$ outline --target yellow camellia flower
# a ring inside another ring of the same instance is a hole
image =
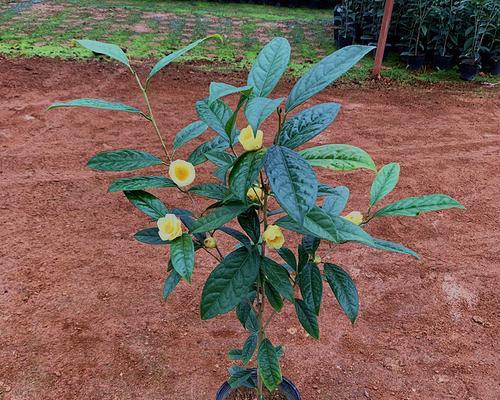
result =
[[[248,199],[254,202],[262,202],[264,198],[264,192],[260,186],[253,186],[248,189],[247,194]]]
[[[170,164],[169,169],[169,177],[173,180],[175,184],[181,187],[189,185],[194,181],[195,177],[195,170],[194,166],[190,163],[186,161],[182,160],[175,160]]]
[[[170,241],[182,235],[182,227],[181,222],[179,218],[173,214],[166,214],[166,216],[158,219],[157,224],[159,231],[159,235],[161,239],[166,241]]]
[[[262,148],[263,140],[263,132],[260,130],[258,130],[255,136],[252,128],[249,124],[247,127],[241,130],[239,137],[239,141],[245,150],[248,151],[258,150],[258,149]]]
[[[363,215],[361,212],[357,211],[353,211],[342,218],[344,218],[357,225],[360,225],[363,221]]]
[[[205,248],[212,249],[217,247],[217,242],[215,238],[211,236],[209,236],[204,240],[203,244],[204,243]]]
[[[322,260],[320,256],[316,255],[313,261],[316,264],[318,264],[322,262]]]
[[[279,226],[273,225],[269,225],[263,234],[262,238],[270,248],[275,249],[279,249],[283,246],[284,242],[284,236]]]

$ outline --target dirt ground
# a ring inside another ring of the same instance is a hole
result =
[[[243,345],[244,335],[233,314],[200,323],[198,308],[202,285],[215,262],[199,254],[192,286],[182,283],[165,305],[160,295],[167,264],[166,247],[145,246],[133,240],[132,233],[151,224],[118,193],[106,194],[107,184],[126,173],[99,173],[85,168],[85,162],[97,151],[135,147],[160,154],[154,134],[134,115],[88,110],[44,110],[51,102],[79,97],[107,98],[142,106],[141,99],[125,69],[113,64],[0,59],[0,221],[0,400],[85,399],[210,400],[226,376],[226,350]],[[282,371],[297,384],[305,400],[370,399],[493,399],[499,397],[499,298],[500,102],[499,89],[458,86],[406,88],[367,86],[332,87],[315,98],[313,102],[338,101],[344,106],[335,124],[315,142],[348,143],[366,148],[379,165],[398,160],[402,168],[400,184],[388,200],[443,191],[461,201],[468,208],[423,215],[418,218],[381,219],[368,229],[374,235],[406,244],[422,255],[420,262],[405,256],[379,252],[357,245],[348,245],[333,253],[327,246],[320,250],[322,257],[342,265],[354,276],[360,291],[361,313],[353,328],[339,309],[331,293],[327,295],[320,315],[321,341],[306,337],[289,305],[271,329],[271,340],[286,345]],[[206,95],[210,80],[241,84],[244,77],[196,72],[190,66],[174,66],[154,79],[152,93],[161,125],[170,138],[181,128],[195,119],[194,101]],[[351,187],[352,199],[348,209],[366,209],[372,175],[368,171],[342,174],[322,171],[319,178],[333,185],[344,183]],[[167,205],[178,205],[185,201],[171,191],[162,193]],[[197,176],[208,179],[210,170],[199,167]],[[292,84],[285,82],[276,95],[284,95]],[[178,156],[186,156],[193,145],[183,148]]]

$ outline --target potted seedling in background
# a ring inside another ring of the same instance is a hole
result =
[[[458,46],[458,38],[454,28],[457,26],[457,16],[461,0],[439,0],[434,3],[431,11],[432,23],[431,27],[433,36],[430,42],[434,45],[435,49],[433,62],[435,67],[442,69],[450,69],[453,65],[453,56],[449,51],[457,46]]]
[[[355,14],[353,10],[353,0],[343,0],[341,4],[336,7],[335,12],[334,23],[336,27],[336,47],[340,49],[346,46],[352,45],[355,35]]]
[[[110,184],[109,192],[122,192],[130,203],[147,216],[143,222],[152,224],[138,231],[134,237],[140,242],[169,249],[168,270],[163,289],[163,297],[167,299],[180,282],[191,282],[196,260],[206,263],[208,256],[216,259],[217,264],[204,283],[200,304],[200,313],[203,320],[234,312],[242,326],[242,339],[238,347],[228,351],[228,358],[235,363],[229,370],[229,380],[217,391],[216,400],[244,399],[257,400],[299,400],[299,392],[282,374],[280,358],[285,350],[284,344],[276,342],[275,332],[270,328],[273,321],[285,308],[294,310],[297,320],[312,338],[319,339],[318,317],[320,313],[324,289],[332,290],[339,305],[353,324],[357,317],[359,305],[357,289],[345,266],[338,265],[334,248],[323,261],[315,254],[321,245],[352,243],[418,258],[415,252],[400,244],[373,237],[365,229],[372,219],[396,216],[416,216],[421,213],[463,206],[449,196],[441,194],[404,198],[379,207],[381,201],[394,189],[399,178],[399,165],[391,162],[378,170],[370,155],[360,148],[347,144],[329,144],[315,146],[308,143],[327,128],[337,116],[341,105],[331,102],[300,107],[345,73],[374,48],[367,46],[348,46],[324,58],[297,81],[287,98],[274,98],[271,94],[288,66],[291,47],[285,38],[275,38],[264,47],[257,57],[246,82],[237,87],[221,82],[212,82],[208,90],[200,88],[200,99],[194,105],[199,120],[191,122],[176,135],[172,142],[161,132],[161,122],[155,118],[148,91],[157,73],[187,51],[204,42],[204,38],[161,59],[144,79],[139,76],[122,50],[115,45],[85,40],[78,42],[91,51],[108,56],[124,64],[132,75],[144,100],[143,108],[105,100],[85,98],[55,103],[49,108],[74,107],[90,107],[125,112],[150,124],[160,143],[156,154],[134,149],[123,149],[98,153],[87,162],[90,168],[100,171],[133,171],[148,167],[156,167],[156,175],[131,175],[117,179]],[[319,169],[338,171],[364,170],[374,175],[367,212],[346,211],[350,190],[344,186],[332,187],[329,182],[320,182],[315,172]],[[175,158],[175,151],[194,138],[205,139],[185,160]],[[176,190],[189,201],[168,206],[149,190],[166,191],[165,199],[178,199],[168,194]],[[202,164],[213,171],[214,179],[201,183],[195,171]],[[263,132],[261,128],[264,120],[275,118],[275,129]],[[233,95],[238,99],[236,109],[231,109],[224,99]],[[223,250],[222,241],[230,241],[232,246],[226,255]],[[192,202],[192,209],[179,207]],[[235,121],[247,120],[241,127]],[[383,254],[376,250],[374,258]]]

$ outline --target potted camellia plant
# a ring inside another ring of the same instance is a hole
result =
[[[453,65],[453,55],[449,53],[449,50],[458,45],[458,39],[454,29],[457,24],[456,23],[459,7],[461,0],[439,0],[434,3],[431,9],[431,15],[433,19],[433,23],[431,26],[433,36],[431,41],[435,48],[433,62],[435,67],[439,69],[450,69]]]
[[[333,122],[341,108],[339,104],[331,102],[302,106],[352,67],[373,48],[368,46],[348,46],[324,58],[297,81],[286,99],[272,97],[273,90],[286,70],[290,57],[290,45],[285,38],[274,38],[260,52],[245,82],[239,87],[215,81],[195,104],[198,120],[191,122],[171,139],[163,134],[154,114],[148,91],[156,75],[170,63],[207,39],[218,38],[212,36],[198,41],[161,59],[144,78],[140,77],[123,51],[116,45],[86,40],[78,41],[82,46],[120,62],[132,74],[144,99],[143,108],[106,100],[84,98],[54,103],[48,108],[89,107],[125,112],[150,124],[159,141],[159,150],[156,155],[139,149],[122,149],[98,153],[88,161],[88,167],[100,171],[132,171],[148,167],[158,168],[156,175],[133,175],[117,179],[109,185],[109,192],[123,192],[127,199],[153,223],[135,233],[135,239],[145,244],[163,245],[169,250],[170,260],[162,295],[166,300],[181,281],[191,282],[195,261],[213,257],[218,264],[207,278],[201,294],[200,313],[203,321],[234,311],[242,326],[242,346],[228,351],[228,358],[236,363],[229,370],[229,379],[217,392],[216,399],[298,400],[301,396],[293,384],[281,374],[280,358],[284,351],[284,344],[276,343],[271,324],[285,307],[292,307],[300,324],[312,338],[319,339],[318,315],[321,311],[324,285],[332,290],[341,308],[354,324],[359,306],[357,289],[346,268],[337,264],[333,249],[325,261],[315,254],[322,244],[355,243],[373,248],[418,257],[414,251],[402,245],[371,236],[365,229],[373,219],[395,216],[416,216],[421,213],[462,206],[448,195],[436,194],[400,199],[380,207],[380,203],[398,183],[400,167],[397,163],[390,163],[379,168],[365,150],[348,144],[306,145]],[[326,169],[340,172],[363,169],[374,173],[366,212],[344,211],[349,201],[349,188],[319,181],[315,169]],[[191,210],[166,204],[149,190],[179,191],[194,203]],[[186,159],[176,159],[175,151],[193,139],[207,137]],[[195,170],[202,164],[214,172],[211,182],[200,182]],[[260,126],[273,115],[277,129],[263,131]],[[229,239],[235,245],[227,255],[223,253],[220,243]],[[231,110],[224,98],[235,95],[238,99],[236,108]],[[203,136],[208,129],[216,136]],[[202,210],[198,198],[205,199]],[[246,119],[240,128],[236,122]]]
[[[334,11],[334,23],[336,27],[335,31],[336,47],[339,49],[353,44],[356,32],[355,25],[355,19],[356,15],[353,9],[353,0],[343,0],[341,4],[338,5]]]

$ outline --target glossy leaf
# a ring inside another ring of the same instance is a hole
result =
[[[345,73],[363,58],[367,54],[375,48],[372,46],[365,46],[355,45],[353,46],[348,46],[336,51],[323,59],[302,76],[292,89],[286,103],[285,111],[288,112],[300,105],[332,83]]]
[[[152,69],[149,74],[147,78],[147,82],[158,72],[173,61],[178,58],[205,41],[213,38],[218,39],[222,42],[223,41],[222,36],[218,35],[219,34],[214,34],[198,40],[188,45],[181,49],[175,51],[158,61],[158,62]]]
[[[304,235],[302,239],[301,244],[304,250],[313,258],[320,244],[320,239],[314,236],[310,235]]]
[[[420,256],[414,251],[400,244],[380,239],[376,238],[373,238],[374,245],[372,247],[382,250],[400,253],[410,255],[417,259],[420,259]]]
[[[96,170],[109,171],[128,171],[163,164],[162,160],[151,154],[143,151],[124,149],[120,150],[103,152],[97,154],[90,159],[87,164],[88,167]]]
[[[163,288],[163,298],[165,302],[167,299],[173,291],[180,281],[181,277],[175,270],[172,270],[169,274],[164,283]]]
[[[172,264],[174,269],[183,277],[186,281],[191,282],[191,278],[194,267],[194,244],[192,239],[189,234],[181,234],[183,235],[171,241],[170,251]]]
[[[241,360],[242,356],[242,350],[240,349],[232,349],[228,352],[228,356],[227,356],[229,360]]]
[[[239,200],[246,201],[247,197],[247,192],[250,187],[256,183],[261,169],[264,163],[264,158],[266,153],[266,149],[262,149],[255,151],[248,151],[242,154],[235,162],[229,176],[229,187],[231,191]]]
[[[394,189],[399,179],[400,169],[399,164],[395,163],[391,163],[382,167],[376,176],[372,184],[370,192],[370,206],[373,206],[381,200]]]
[[[123,50],[118,46],[114,44],[105,43],[97,41],[91,40],[82,39],[77,41],[80,45],[95,53],[101,54],[105,55],[122,63],[129,67],[130,67],[128,58]]]
[[[203,143],[196,148],[189,156],[187,161],[191,163],[195,166],[201,164],[207,160],[207,153],[219,151],[223,151],[229,147],[229,141],[225,138],[221,136],[216,137]]]
[[[272,114],[276,111],[283,100],[283,97],[275,100],[264,97],[252,97],[249,101],[246,107],[245,112],[245,116],[248,122],[252,127],[255,133],[259,129],[260,125]]]
[[[255,249],[250,250],[245,247],[241,247],[228,255],[221,262],[212,272],[209,276],[203,289],[202,298],[200,308],[202,319],[206,320],[228,312],[238,305],[247,295],[255,281],[259,271],[259,262],[258,254]]]
[[[251,90],[253,88],[250,86],[236,87],[232,85],[220,82],[211,82],[209,88],[209,96],[208,100],[209,104],[210,104],[222,97],[233,94],[237,93],[244,92]]]
[[[171,179],[161,176],[142,176],[138,177],[120,178],[111,183],[108,188],[108,192],[113,192],[131,190],[139,190],[153,188],[161,188],[176,187],[175,183]]]
[[[252,380],[252,369],[245,369],[238,366],[233,366],[230,370],[230,376],[228,380],[228,383],[233,390],[241,386],[246,386],[247,388]]]
[[[290,280],[289,274],[284,267],[268,257],[264,257],[262,264],[262,269],[267,279],[282,296],[291,301],[294,299],[293,294],[293,289]]]
[[[266,281],[264,284],[264,291],[266,296],[269,303],[276,312],[280,312],[283,307],[283,300],[281,296],[277,290],[268,282]]]
[[[250,205],[234,202],[236,203],[229,203],[217,208],[208,214],[203,216],[197,220],[191,229],[191,233],[206,232],[216,229],[220,227],[230,221],[238,215],[246,210]]]
[[[459,202],[447,195],[441,194],[435,194],[433,195],[428,195],[415,197],[411,197],[400,200],[390,204],[376,211],[373,215],[373,217],[389,216],[418,216],[420,213],[453,208],[465,208]]]
[[[260,237],[260,223],[258,215],[254,208],[248,208],[245,212],[240,214],[237,218],[238,222],[243,229],[256,245],[259,241]]]
[[[55,108],[68,107],[80,107],[102,109],[107,110],[128,112],[131,113],[143,114],[140,110],[136,108],[122,103],[116,102],[111,102],[106,100],[87,98],[81,98],[63,102],[56,102],[51,104],[47,109],[50,110]]]
[[[225,127],[226,124],[233,114],[233,112],[226,103],[220,100],[217,100],[211,103],[209,103],[207,99],[196,101],[196,111],[199,118],[204,122],[212,129],[225,139],[228,140],[228,135],[226,134]]]
[[[238,319],[244,328],[250,332],[257,332],[259,328],[257,318],[255,312],[250,305],[250,298],[246,298],[236,306],[236,314]]]
[[[294,303],[297,316],[302,326],[309,335],[316,339],[319,339],[319,329],[317,317],[313,309],[304,301],[296,298]]]
[[[333,216],[337,216],[341,214],[345,207],[348,201],[349,197],[349,189],[344,186],[339,186],[332,189],[327,198],[324,200],[322,208],[325,212]]]
[[[306,302],[310,309],[314,310],[315,314],[319,315],[323,291],[322,278],[321,274],[316,264],[309,262],[304,267],[298,276],[297,283],[300,289],[303,300]]]
[[[337,265],[325,263],[324,268],[325,276],[339,304],[352,323],[354,323],[357,317],[359,308],[359,299],[357,290],[355,285],[349,274]]]
[[[286,212],[297,222],[302,223],[308,211],[314,206],[317,196],[317,183],[316,176],[314,172],[303,158],[293,151],[285,147],[279,146],[272,146],[267,153],[265,163],[265,170],[269,179],[269,183],[277,201]]]
[[[168,212],[167,208],[162,201],[155,196],[145,191],[139,190],[132,191],[123,191],[128,200],[137,208],[144,213],[149,216],[154,220],[164,217]]]
[[[279,136],[278,144],[293,149],[309,141],[324,131],[335,119],[340,109],[340,105],[336,103],[323,103],[304,110],[295,115],[286,121]]]
[[[282,381],[282,375],[279,360],[274,347],[269,339],[265,338],[260,344],[258,351],[257,362],[258,360],[258,371],[264,384],[269,391],[272,391],[280,385]]]
[[[134,235],[134,239],[144,244],[163,245],[171,243],[169,241],[165,241],[161,239],[158,233],[158,228],[146,228],[139,231]]]
[[[212,199],[222,201],[225,197],[227,192],[227,188],[223,185],[219,183],[201,183],[203,184],[196,185],[190,188],[188,191],[196,195],[206,197]]]
[[[295,271],[297,271],[297,262],[295,256],[291,250],[285,247],[281,247],[281,248],[277,250],[278,253],[287,264],[289,266]]]
[[[196,138],[202,134],[208,129],[208,125],[202,121],[195,121],[185,127],[178,132],[175,137],[173,143],[173,148],[177,149],[186,143]]]
[[[217,229],[231,236],[247,247],[251,247],[253,245],[252,244],[249,238],[238,230],[225,226],[221,227]]]
[[[325,184],[319,183],[318,184],[318,196],[325,196],[334,195],[338,192],[336,192],[336,188]]]
[[[271,40],[259,53],[252,67],[248,77],[248,84],[254,88],[253,95],[257,97],[266,97],[270,94],[277,84],[285,71],[289,63],[291,50],[290,45],[285,38],[278,37]]]
[[[348,171],[363,168],[377,171],[374,163],[370,156],[363,150],[354,146],[342,144],[326,144],[328,145],[317,146],[300,151],[299,154],[312,166],[327,168],[337,171]]]
[[[242,358],[241,358],[244,365],[248,364],[252,357],[254,353],[257,346],[258,338],[258,337],[257,333],[251,333],[245,341],[242,348]]]

